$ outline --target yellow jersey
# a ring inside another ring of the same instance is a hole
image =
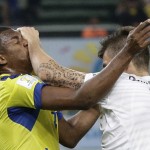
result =
[[[62,118],[61,112],[44,110],[41,109],[42,104],[41,103],[41,90],[46,84],[37,78],[28,74],[24,75],[14,75],[2,74],[0,77],[0,150],[59,150],[58,126],[58,119]]]

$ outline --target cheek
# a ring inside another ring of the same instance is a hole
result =
[[[29,56],[28,50],[27,49],[23,47],[18,45],[19,46],[16,46],[14,51],[17,53],[19,54],[17,55],[19,55],[26,58]]]
[[[27,51],[23,51],[20,53],[20,57],[25,60],[29,60],[29,53]]]
[[[20,60],[29,60],[29,54],[27,50],[26,49],[22,49],[18,47],[19,48],[15,48],[13,52],[15,54],[15,58],[16,57]]]
[[[11,59],[14,58],[12,59],[23,60],[28,60],[29,62],[29,53],[27,48],[25,47],[23,47],[19,45],[18,45],[9,44],[5,46],[5,48],[8,54],[7,54],[10,59]]]

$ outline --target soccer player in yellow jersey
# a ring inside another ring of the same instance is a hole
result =
[[[88,81],[81,85],[87,77],[84,73],[80,73],[63,67],[56,64],[51,58],[41,51],[34,55],[36,49],[41,49],[39,43],[38,32],[32,28],[23,28],[18,31],[8,28],[0,28],[0,113],[0,150],[59,150],[59,142],[63,145],[69,147],[74,147],[77,143],[91,127],[97,119],[99,115],[99,112],[96,105],[97,101],[105,95],[115,82],[119,76],[134,56],[141,48],[145,48],[150,42],[148,39],[150,36],[148,33],[150,30],[150,20],[147,20],[139,25],[129,36],[126,45],[122,50],[111,62],[104,70]],[[86,109],[90,109],[81,111],[69,120],[65,120],[59,110],[74,109]],[[46,82],[42,82],[39,78],[30,75],[34,68],[35,74],[37,74]],[[49,85],[59,85],[63,87],[55,87]],[[67,88],[63,88],[70,86],[75,89]],[[44,61],[46,61],[41,65],[40,61]],[[53,76],[49,73],[53,72]]]

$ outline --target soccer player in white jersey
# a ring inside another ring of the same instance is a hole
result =
[[[130,63],[126,68],[109,93],[100,103],[103,109],[103,113],[100,117],[100,128],[103,134],[102,137],[102,149],[105,150],[150,150],[150,91],[150,78],[148,69],[149,61],[149,51],[148,46],[140,53],[135,56]],[[123,27],[117,31],[113,34],[109,36],[101,42],[101,47],[99,53],[99,57],[103,59],[104,67],[108,65],[111,60],[119,53],[121,48],[123,47],[126,42],[127,37],[129,33],[134,27],[126,26],[128,27]]]

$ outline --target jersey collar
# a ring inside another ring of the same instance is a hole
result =
[[[19,76],[20,74],[13,75],[7,74],[3,74],[1,75],[0,76],[0,80],[3,81],[7,79],[8,78],[13,79]]]

